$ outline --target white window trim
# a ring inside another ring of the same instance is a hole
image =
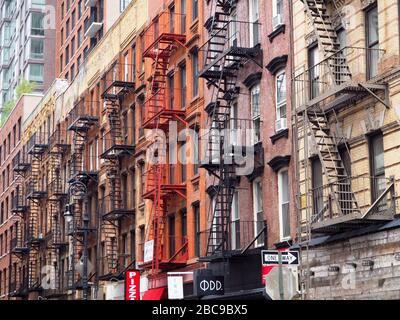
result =
[[[288,167],[286,167],[279,170],[278,175],[278,192],[279,212],[279,224],[280,242],[292,240],[290,235],[286,237],[283,236],[283,219],[282,204],[283,206],[282,197],[282,174],[283,172],[287,172],[289,179],[289,172]],[[290,207],[289,209],[289,227],[290,225]],[[288,184],[288,189],[289,195],[290,197],[290,191],[289,186]],[[290,198],[288,203],[290,204]]]
[[[251,139],[252,139],[251,144],[255,145],[257,143],[260,141],[261,141],[261,136],[258,139],[256,138],[255,125],[254,125],[257,120],[260,120],[261,116],[260,102],[260,98],[261,90],[260,83],[256,83],[250,90],[250,105],[251,109],[252,125],[253,133]],[[254,94],[253,93],[255,90],[258,91],[258,95],[259,99],[258,104],[258,115],[254,115],[253,110],[253,98]],[[261,135],[261,130],[260,129],[260,133]]]
[[[272,0],[272,14],[273,20],[272,18],[273,29],[275,30],[282,24],[275,24],[274,21],[278,16],[280,16],[282,17],[281,20],[283,25],[283,13],[284,12],[278,12],[278,1],[281,1],[279,0]]]
[[[260,178],[253,181],[252,189],[253,197],[253,208],[254,228],[254,236],[258,235],[257,234],[257,224],[258,220],[257,216],[259,212],[262,212],[264,216],[262,190],[262,181]],[[261,210],[259,211],[257,207],[257,203],[256,198],[257,200],[256,188],[256,184],[260,184],[259,183],[261,184],[261,196],[260,194],[261,200]],[[260,247],[265,245],[264,241],[260,242],[260,239],[257,239],[255,243],[255,247]]]
[[[259,0],[249,0],[249,19],[250,25],[249,23],[250,33],[250,46],[254,46],[258,44],[256,43],[254,43],[254,36],[253,23],[256,23],[260,21],[260,5]],[[257,7],[256,9],[253,5],[253,1],[256,1]],[[259,39],[258,39],[259,41],[261,40]]]
[[[233,245],[237,242],[236,236],[236,230],[233,229],[234,223],[237,222],[239,223],[239,229],[240,227],[240,213],[239,196],[239,192],[236,190],[234,193],[232,202],[231,215],[231,241],[231,246],[233,250],[240,249]],[[233,213],[236,212],[238,213],[237,217],[234,217]],[[239,242],[239,246],[240,248],[240,244]]]

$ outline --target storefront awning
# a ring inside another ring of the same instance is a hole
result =
[[[151,289],[146,291],[145,292],[142,298],[142,300],[160,300],[163,298],[164,294],[166,291],[166,287],[162,287],[162,288]]]

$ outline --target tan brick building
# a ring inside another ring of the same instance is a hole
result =
[[[369,299],[398,298],[399,281],[397,276],[399,263],[396,255],[400,248],[393,240],[398,232],[398,193],[400,175],[398,102],[399,56],[399,3],[395,1],[293,1],[294,64],[293,92],[295,112],[298,193],[299,230],[298,239],[302,249],[302,281],[304,297],[311,299],[331,299],[364,298]]]

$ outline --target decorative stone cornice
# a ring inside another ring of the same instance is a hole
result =
[[[283,55],[279,57],[276,57],[270,61],[266,67],[268,70],[269,71],[274,75],[280,70],[286,67],[288,57],[287,55]]]

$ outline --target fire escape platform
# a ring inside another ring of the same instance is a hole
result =
[[[170,195],[178,193],[185,194],[186,192],[186,185],[161,185],[161,195],[162,197],[166,197]],[[154,199],[156,196],[156,190],[154,189],[145,193],[143,196],[144,199]]]
[[[24,173],[30,169],[31,165],[30,163],[20,163],[16,165],[13,169],[15,173],[19,174]]]
[[[76,173],[68,180],[68,183],[72,183],[77,181],[86,183],[87,182],[92,179],[93,180],[97,181],[98,173],[99,172],[82,171],[80,171]]]
[[[87,132],[92,126],[97,124],[99,122],[99,118],[95,116],[83,115],[77,117],[73,123],[68,126],[68,130],[71,131],[80,131]]]
[[[362,83],[360,86],[360,83],[351,81],[352,82],[347,82],[340,85],[334,86],[325,92],[310,100],[304,104],[300,105],[297,109],[297,113],[303,113],[306,109],[310,110],[314,107],[318,107],[321,103],[326,101],[323,107],[325,112],[339,109],[344,106],[348,105],[364,98],[371,94],[364,88],[366,88],[375,93],[382,92],[386,95],[388,88],[386,84],[382,84]]]
[[[48,149],[48,144],[44,144],[46,143],[42,144],[36,144],[32,146],[33,147],[28,150],[28,154],[32,155],[37,156],[43,155]]]
[[[109,100],[118,100],[118,99],[123,97],[130,92],[134,90],[135,90],[136,84],[135,86],[135,82],[124,81],[120,80],[114,80],[105,90],[103,94],[101,96],[102,99]],[[113,89],[118,89],[116,93],[112,93]]]
[[[185,110],[178,110],[164,109],[149,117],[143,124],[143,128],[148,129],[168,129],[169,123],[168,125],[168,121],[174,119],[179,118],[183,118],[187,115],[186,114]],[[160,122],[157,122],[157,119],[160,119]]]
[[[242,58],[248,58],[253,59],[259,56],[262,52],[261,46],[256,46],[252,48],[247,48],[241,47],[231,46],[216,56],[211,64],[205,66],[203,70],[200,72],[199,77],[210,79],[214,79],[218,80],[222,77],[233,77],[237,72],[238,64]],[[232,63],[224,67],[222,70],[219,67],[219,63],[227,56],[231,56]]]
[[[40,200],[46,198],[48,194],[47,191],[32,191],[27,195],[27,199],[38,200]]]
[[[324,221],[316,222],[311,224],[311,231],[314,233],[330,234],[334,234],[347,231],[361,228],[378,223],[392,221],[393,219],[392,209],[388,209],[380,213],[372,214],[363,219],[360,213],[356,213],[347,214],[343,216],[330,219]]]
[[[28,253],[29,252],[29,248],[27,247],[16,247],[12,249],[12,253],[16,255],[23,255]]]
[[[160,261],[159,262],[159,269],[165,272],[185,267],[187,266],[187,262],[185,261],[174,261],[162,260]],[[142,269],[151,269],[152,267],[152,261],[144,263],[138,265]]]
[[[11,213],[12,212],[16,214],[22,214],[26,213],[29,209],[29,206],[27,205],[17,205],[11,209]]]
[[[115,209],[108,212],[106,213],[102,216],[103,220],[110,221],[117,221],[123,218],[124,217],[133,217],[135,213],[135,210],[133,209]]]
[[[112,160],[120,158],[120,157],[133,155],[135,152],[135,146],[133,145],[120,145],[116,144],[110,147],[110,148],[100,155],[100,159],[105,159]]]
[[[150,44],[143,54],[144,57],[153,58],[153,59],[157,56],[156,49],[158,44],[165,44],[170,45],[170,44],[175,42],[180,44],[183,45],[186,43],[186,35],[184,34],[167,33],[163,33],[158,36],[158,37],[154,42]]]

